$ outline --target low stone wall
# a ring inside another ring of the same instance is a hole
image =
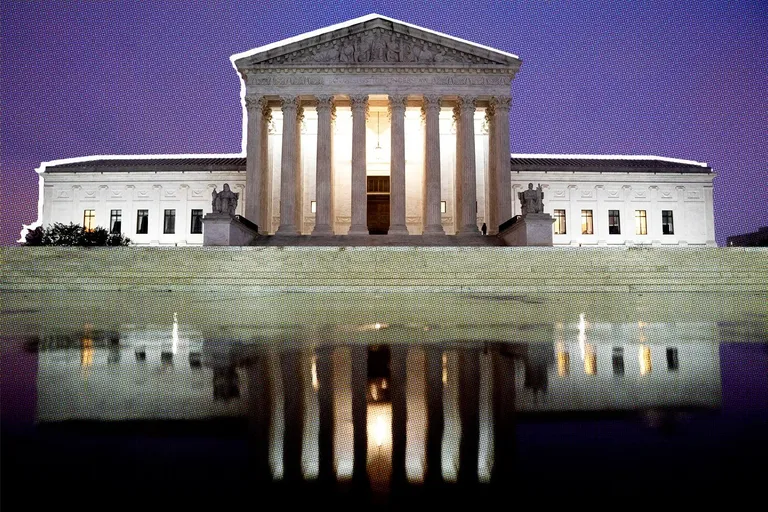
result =
[[[3,291],[159,291],[200,292],[230,290],[238,293],[288,291],[297,292],[465,292],[474,293],[695,292],[768,293],[768,248],[623,248],[447,247],[194,247],[60,248],[2,248],[2,273],[0,284]]]

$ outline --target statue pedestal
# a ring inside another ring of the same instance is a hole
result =
[[[258,234],[257,227],[253,224],[244,222],[234,216],[224,213],[209,213],[203,219],[203,246],[242,246],[249,245]]]
[[[508,246],[553,246],[553,241],[552,224],[554,220],[550,214],[542,213],[531,213],[521,217],[518,217],[516,221],[508,225],[504,223],[498,235],[504,242]]]

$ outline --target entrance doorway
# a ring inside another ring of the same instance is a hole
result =
[[[367,224],[370,235],[387,234],[390,224],[390,180],[389,176],[367,176]]]

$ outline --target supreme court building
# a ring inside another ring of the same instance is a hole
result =
[[[510,131],[511,84],[522,62],[517,56],[382,16],[373,14],[231,56],[232,64],[241,77],[244,123],[243,154],[98,156],[44,162],[37,170],[41,181],[38,225],[73,222],[124,233],[137,245],[203,245],[203,216],[211,211],[211,194],[227,183],[240,199],[236,212],[258,226],[260,234],[292,236],[303,235],[445,235],[478,236],[484,223],[490,236],[498,232],[498,226],[521,212],[517,194],[530,183],[543,185],[545,212],[552,215],[554,245],[715,245],[712,168],[701,162],[650,156],[574,155],[513,155],[515,130]]]

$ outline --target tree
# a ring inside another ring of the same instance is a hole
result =
[[[98,227],[88,230],[77,224],[72,223],[68,224],[56,223],[45,228],[41,226],[28,232],[25,238],[25,245],[32,246],[81,246],[85,247],[96,246],[126,246],[130,244],[130,239],[119,233],[111,234],[104,228]]]

